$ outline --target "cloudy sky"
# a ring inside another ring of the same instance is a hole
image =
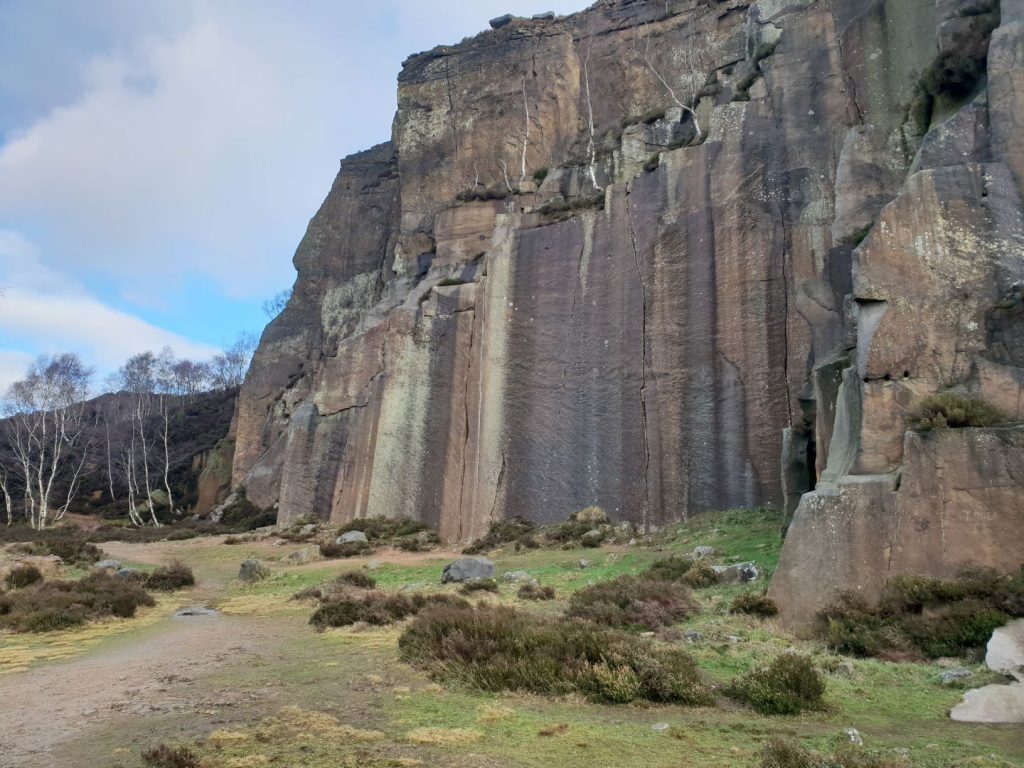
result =
[[[243,330],[259,333],[265,321],[260,304],[293,282],[291,257],[308,221],[329,189],[340,157],[387,139],[395,104],[395,78],[406,55],[474,34],[500,13],[574,12],[587,0],[363,0],[0,0],[0,391],[21,374],[31,358],[42,352],[77,351],[102,374],[138,351],[171,345],[180,355],[205,356]]]

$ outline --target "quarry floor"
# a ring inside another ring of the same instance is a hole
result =
[[[314,604],[289,599],[299,589],[331,580],[343,571],[363,568],[370,557],[290,565],[286,557],[305,545],[256,540],[228,546],[219,538],[148,544],[107,543],[102,549],[123,563],[148,568],[178,558],[195,569],[197,586],[165,597],[134,619],[98,624],[71,632],[36,635],[0,635],[0,768],[134,768],[141,765],[140,750],[161,743],[184,744],[203,756],[203,765],[230,768],[267,765],[311,768],[409,766],[609,768],[621,766],[752,766],[763,740],[782,734],[824,751],[856,727],[869,747],[884,751],[909,750],[912,766],[1024,766],[1024,732],[1017,727],[955,724],[947,716],[964,691],[938,683],[939,665],[855,660],[828,678],[828,710],[796,717],[764,717],[725,702],[714,708],[595,705],[579,699],[487,694],[443,687],[399,661],[396,643],[402,627],[315,631],[307,623]],[[559,592],[559,601],[523,606],[507,584],[495,599],[534,611],[560,613],[567,595],[588,583],[639,570],[654,560],[704,543],[717,547],[726,559],[754,560],[769,574],[777,562],[778,538],[775,516],[762,512],[731,512],[705,516],[634,547],[494,553],[499,572],[524,569]],[[818,645],[789,638],[774,622],[730,615],[727,608],[738,587],[720,587],[698,592],[704,611],[680,627],[700,631],[705,640],[688,647],[708,677],[722,682],[796,645],[829,668],[847,662]],[[436,586],[442,566],[457,553],[382,551],[371,556],[383,563],[373,574],[382,589]],[[235,579],[241,560],[258,556],[272,566],[271,579],[246,586]],[[219,609],[217,617],[171,618],[175,610],[195,604]],[[966,664],[975,671],[975,684],[988,681],[980,665]]]

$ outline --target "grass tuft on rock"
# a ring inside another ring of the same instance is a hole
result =
[[[400,638],[399,645],[403,659],[443,680],[486,691],[517,691],[548,695],[581,694],[596,702],[615,703],[642,701],[696,705],[712,705],[714,697],[702,681],[693,659],[681,649],[660,647],[631,635],[600,627],[586,621],[545,619],[502,606],[455,607],[436,607],[419,615]]]
[[[926,398],[907,416],[907,426],[912,429],[924,432],[941,429],[975,427],[979,428],[997,426],[1005,422],[1006,418],[999,410],[979,398],[951,393],[940,393]]]

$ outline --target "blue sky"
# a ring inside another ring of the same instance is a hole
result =
[[[0,0],[0,392],[21,374],[32,357],[42,352],[76,351],[102,374],[136,352],[171,345],[181,356],[206,357],[243,330],[259,333],[265,323],[261,302],[293,283],[291,257],[308,221],[331,185],[340,157],[387,139],[395,105],[395,78],[406,55],[484,30],[489,18],[511,10],[522,16],[548,10],[567,13],[583,8],[585,0],[464,1],[386,0],[359,3],[315,0]]]

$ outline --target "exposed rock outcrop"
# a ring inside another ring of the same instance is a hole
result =
[[[789,622],[805,621],[835,585],[877,595],[888,574],[908,569],[943,575],[966,563],[1015,567],[1013,549],[1021,550],[1024,432],[1013,428],[948,433],[930,438],[904,434],[904,414],[925,396],[953,385],[983,396],[1015,418],[1024,417],[1024,246],[1020,192],[1024,168],[1014,128],[1022,124],[1021,18],[1005,8],[1002,21],[974,1],[970,18],[955,0],[763,0],[759,2],[603,0],[585,12],[564,18],[506,19],[478,37],[410,57],[400,76],[392,140],[347,159],[294,257],[299,276],[289,306],[266,330],[239,400],[233,478],[260,507],[278,503],[282,522],[308,516],[339,522],[374,516],[407,516],[432,524],[448,540],[476,539],[494,519],[516,515],[547,523],[592,505],[648,529],[709,509],[773,504],[795,513],[773,594]],[[941,57],[959,46],[980,57],[981,79],[950,83]]]

